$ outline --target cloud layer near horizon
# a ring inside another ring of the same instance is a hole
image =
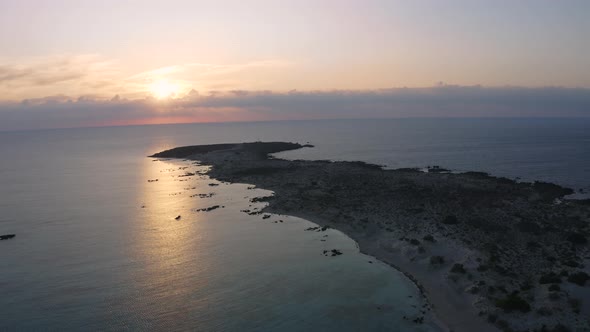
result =
[[[428,88],[402,88],[375,90],[337,91],[293,91],[289,92],[255,91],[210,92],[204,95],[193,91],[184,97],[160,101],[149,98],[129,100],[116,97],[110,100],[81,97],[76,99],[60,96],[24,100],[20,102],[0,102],[0,130],[14,130],[115,125],[191,122],[253,121],[346,118],[442,117],[590,117],[590,89],[559,88],[555,87],[540,88],[461,86],[442,85]]]

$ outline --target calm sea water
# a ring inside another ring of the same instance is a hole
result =
[[[413,317],[421,303],[415,286],[396,270],[358,253],[355,243],[337,231],[321,233],[304,231],[313,224],[301,219],[283,216],[266,219],[241,213],[251,198],[269,193],[259,189],[249,190],[242,184],[208,185],[215,182],[204,175],[178,177],[188,171],[206,171],[203,167],[180,161],[154,161],[144,156],[179,145],[266,140],[309,142],[317,147],[280,154],[284,158],[360,160],[396,167],[439,165],[457,170],[480,170],[503,176],[552,181],[578,189],[590,190],[590,120],[551,119],[401,119],[181,125],[56,130],[0,133],[0,234],[17,233],[17,238],[0,242],[0,330],[133,330],[142,329],[215,331],[322,330],[352,331],[365,330],[434,330],[431,326],[416,327],[401,317]],[[325,258],[322,250],[341,249],[345,255]],[[209,213],[195,210],[213,205],[225,206]],[[213,192],[213,197],[201,198],[192,195]]]

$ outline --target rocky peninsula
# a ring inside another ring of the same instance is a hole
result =
[[[312,146],[279,142],[255,142],[181,147],[154,154],[153,158],[180,158],[194,160],[212,167],[208,175],[221,181],[246,183],[273,191],[275,195],[260,199],[270,202],[263,212],[291,215],[304,218],[324,227],[331,227],[342,231],[358,243],[361,251],[399,269],[416,283],[434,309],[435,315],[449,331],[590,331],[590,250],[588,241],[590,236],[590,200],[574,200],[566,198],[573,190],[545,182],[525,183],[477,172],[454,173],[440,167],[385,170],[381,166],[358,162],[344,162],[296,160],[292,161],[275,158],[269,154]]]

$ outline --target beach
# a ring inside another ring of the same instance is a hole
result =
[[[572,190],[546,182],[525,183],[477,172],[454,173],[437,166],[414,169],[385,170],[380,166],[357,162],[282,160],[268,155],[277,152],[313,147],[292,143],[258,143],[197,146],[177,148],[151,155],[155,158],[179,158],[195,160],[204,165],[211,165],[210,176],[221,181],[245,183],[273,191],[275,195],[255,199],[270,202],[264,210],[244,210],[249,214],[273,213],[301,217],[324,227],[329,227],[342,231],[357,242],[361,251],[397,268],[415,282],[431,304],[440,323],[451,331],[508,331],[552,329],[584,330],[589,328],[589,283],[585,280],[588,272],[588,231],[590,204],[586,201],[564,199]]]

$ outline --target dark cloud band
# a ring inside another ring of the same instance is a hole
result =
[[[326,91],[294,91],[283,93],[268,91],[241,91],[198,93],[194,91],[183,97],[162,102],[149,99],[128,100],[119,98],[104,100],[87,97],[73,99],[63,96],[26,100],[20,103],[5,102],[0,104],[0,130],[8,130],[147,123],[201,121],[250,121],[290,119],[407,117],[590,117],[590,89],[582,89],[551,87],[541,88],[459,86],[442,85],[428,88],[403,88],[376,90]]]

